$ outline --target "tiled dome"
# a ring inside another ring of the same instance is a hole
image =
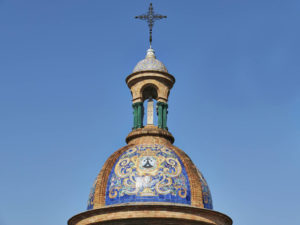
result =
[[[156,59],[154,51],[151,47],[150,49],[147,50],[147,54],[145,59],[141,60],[135,67],[133,71],[133,73],[141,71],[153,70],[156,71],[164,72],[168,72],[168,71],[165,66],[162,62]]]
[[[209,209],[213,209],[211,195],[207,184],[203,176],[195,166],[189,157],[181,150],[172,145],[156,144],[141,144],[139,145],[128,145],[114,153],[106,162],[96,180],[91,191],[88,203],[88,210],[94,209],[106,206],[125,204],[135,204],[143,202],[154,203],[184,204]]]

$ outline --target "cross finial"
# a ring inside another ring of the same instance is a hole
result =
[[[155,14],[153,8],[152,4],[151,2],[147,13],[139,16],[134,17],[137,19],[146,20],[148,24],[149,28],[149,33],[150,37],[149,38],[150,43],[150,47],[151,49],[152,41],[152,29],[156,20],[160,20],[161,19],[166,18],[168,17],[160,14]]]

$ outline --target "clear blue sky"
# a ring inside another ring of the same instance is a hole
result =
[[[125,83],[126,76],[130,74],[136,63],[144,57],[148,44],[148,31],[145,22],[133,20],[134,16],[146,12],[150,0],[0,0],[0,195],[0,225],[65,225],[68,219],[75,214],[84,211],[92,183],[107,157],[125,144],[124,140],[132,126],[131,94]],[[250,0],[246,1],[234,0],[153,0],[154,9],[159,13],[168,15],[168,19],[155,24],[153,46],[157,54],[177,80],[170,96],[168,126],[176,139],[175,144],[186,152],[206,177],[212,192],[215,210],[231,215],[236,225],[267,225],[300,224],[300,179],[300,139],[300,2],[296,0]]]

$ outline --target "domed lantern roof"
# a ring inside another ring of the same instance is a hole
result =
[[[145,59],[141,60],[134,68],[133,73],[142,71],[146,71],[150,70],[155,71],[165,72],[167,73],[168,71],[164,64],[160,61],[157,58],[156,60],[155,51],[151,48],[147,50],[147,53]]]

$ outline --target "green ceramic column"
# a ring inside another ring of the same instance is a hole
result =
[[[137,104],[137,128],[142,128],[143,126],[143,117],[144,111],[143,102],[139,102],[135,104]]]
[[[157,108],[158,124],[158,128],[163,128],[163,104],[165,103],[161,102],[157,102],[157,107],[155,108]]]
[[[137,102],[132,105],[133,109],[134,120],[133,120],[134,122],[133,129],[141,128],[143,127],[143,123],[144,111],[143,102]]]
[[[162,128],[168,130],[167,125],[167,120],[168,108],[168,104],[167,103],[163,103],[163,116],[162,114],[163,119]]]
[[[133,124],[133,129],[136,129],[137,127],[137,105],[135,102],[133,105],[132,103],[133,111],[133,117],[134,115]]]

